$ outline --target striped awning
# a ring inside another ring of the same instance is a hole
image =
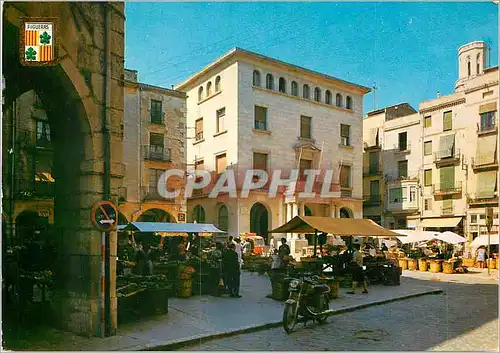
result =
[[[451,228],[455,227],[459,224],[462,219],[462,217],[445,217],[441,218],[430,218],[422,220],[421,225],[424,228]]]
[[[476,153],[476,159],[475,164],[479,165],[486,164],[494,163],[495,159],[495,152],[497,148],[497,140],[498,136],[496,135],[484,136],[478,138],[478,141]]]

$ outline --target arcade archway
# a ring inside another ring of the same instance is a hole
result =
[[[171,214],[164,210],[156,208],[151,208],[153,209],[149,209],[144,212],[137,218],[137,222],[160,222],[175,223],[176,221],[174,217]]]
[[[269,218],[268,209],[262,203],[256,202],[252,207],[250,211],[250,232],[255,233],[260,236],[261,236],[265,239],[266,245],[268,242]]]

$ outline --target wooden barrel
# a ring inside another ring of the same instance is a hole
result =
[[[430,272],[435,273],[439,273],[441,270],[441,262],[432,260],[430,263]]]
[[[414,271],[418,269],[418,261],[415,259],[408,259],[408,268],[409,270]]]
[[[186,298],[191,297],[193,292],[192,291],[192,279],[188,279],[190,280],[179,280],[178,284],[177,293],[178,297]]]
[[[403,271],[404,270],[408,269],[408,260],[404,258],[400,258],[398,261],[399,267],[401,267]]]
[[[475,263],[475,259],[471,258],[464,258],[463,261],[463,266],[468,267],[474,267]]]
[[[428,266],[427,259],[421,258],[418,262],[419,271],[424,272],[426,272],[428,270]]]
[[[448,274],[453,274],[454,272],[454,270],[453,263],[449,262],[443,262],[442,267],[443,265],[443,273]]]
[[[489,269],[495,269],[496,267],[496,263],[495,259],[488,259],[488,265]]]

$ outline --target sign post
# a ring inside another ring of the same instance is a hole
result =
[[[110,275],[109,270],[110,253],[106,243],[107,238],[106,236],[108,232],[114,230],[116,227],[118,215],[118,211],[115,205],[108,201],[98,201],[93,207],[91,211],[91,221],[97,229],[101,231],[101,272],[100,279],[101,285],[100,322],[101,336],[103,339],[106,335],[107,327],[111,323],[109,310],[110,302],[110,296],[109,279]]]
[[[491,261],[490,258],[490,232],[492,227],[493,221],[493,208],[491,207],[487,207],[486,210],[486,223],[488,234],[488,257],[487,262],[488,270],[488,274],[490,274],[490,269],[489,262]]]

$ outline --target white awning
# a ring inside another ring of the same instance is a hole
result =
[[[424,231],[408,230],[393,230],[393,232],[404,235],[404,236],[400,237],[396,237],[404,244],[415,243],[417,242],[428,241],[436,238],[439,233],[437,232]]]
[[[467,241],[467,239],[453,232],[447,231],[437,235],[436,239],[443,241],[450,244],[454,244],[463,243]]]
[[[462,217],[450,217],[446,218],[430,218],[422,220],[421,225],[424,228],[451,228],[455,227],[459,224],[462,219]]]
[[[473,248],[476,248],[480,246],[487,246],[488,244],[488,234],[484,234],[474,239],[471,244]],[[496,233],[490,235],[490,245],[498,245],[499,243],[499,235],[500,234]]]

